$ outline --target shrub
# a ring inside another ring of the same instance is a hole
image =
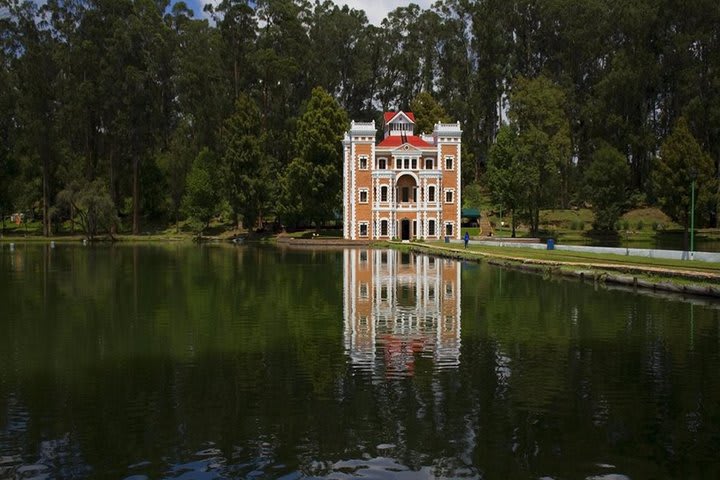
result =
[[[660,227],[660,225],[657,221],[653,221],[651,227],[653,231],[658,231]]]
[[[570,229],[573,230],[577,230],[578,228],[578,222],[575,220],[573,220],[570,225]]]
[[[643,230],[644,226],[644,222],[641,220],[639,221],[638,221],[636,226],[637,228],[637,230]]]
[[[585,226],[583,221],[579,221],[578,225],[579,229],[579,230],[583,231]]]
[[[629,230],[630,226],[630,223],[626,220],[625,219],[622,223],[622,229],[626,231]]]

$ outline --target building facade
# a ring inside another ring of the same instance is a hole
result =
[[[385,112],[383,125],[384,135],[382,141],[376,144],[376,122],[353,122],[344,139],[343,188],[344,239],[399,239],[404,240],[421,239],[460,238],[461,206],[461,123],[437,123],[432,134],[415,135],[415,120],[412,112]]]

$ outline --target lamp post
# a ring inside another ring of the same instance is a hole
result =
[[[696,184],[697,170],[693,166],[690,171],[691,179],[691,209],[690,242],[690,256],[691,260],[694,250],[694,228],[695,206],[695,188]]]

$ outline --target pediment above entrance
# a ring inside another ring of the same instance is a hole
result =
[[[423,151],[408,143],[406,143],[391,151],[393,156],[412,155],[421,155],[422,152]]]

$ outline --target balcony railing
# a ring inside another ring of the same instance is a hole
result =
[[[439,134],[447,134],[456,135],[462,133],[460,122],[455,123],[439,123],[435,124],[434,129],[434,133]]]
[[[351,124],[350,133],[354,135],[367,135],[374,136],[377,130],[374,121],[370,122],[358,122],[352,121]]]

